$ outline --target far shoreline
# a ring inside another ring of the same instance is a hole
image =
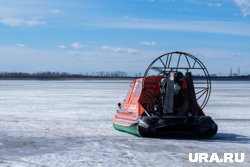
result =
[[[13,80],[11,81],[18,80],[29,80],[46,81],[59,81],[76,80],[87,80],[85,81],[92,80],[128,80],[133,80],[142,77],[0,77],[0,80]],[[237,76],[233,77],[227,76],[222,76],[218,77],[210,77],[211,79],[211,81],[250,81],[250,77],[248,76]],[[198,77],[194,79],[198,79],[201,77]]]
[[[98,72],[82,74],[77,74],[62,72],[54,72],[49,71],[45,72],[28,73],[22,72],[0,72],[0,80],[39,80],[43,81],[52,80],[100,80],[133,80],[137,78],[142,78],[144,74],[138,73],[134,75],[130,75],[126,72],[121,71],[105,72],[102,71]],[[209,76],[212,81],[250,81],[250,74],[246,75],[234,74],[226,76],[216,75],[214,74]],[[193,78],[195,80],[199,80],[204,79],[204,76],[196,75],[194,75]]]

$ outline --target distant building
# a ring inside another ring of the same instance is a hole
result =
[[[216,77],[218,75],[216,74],[211,74],[210,76],[212,77]]]
[[[233,71],[232,66],[230,69],[229,76],[233,76]]]

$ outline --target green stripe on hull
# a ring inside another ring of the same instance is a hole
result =
[[[128,132],[126,133],[132,134],[137,136],[141,136],[139,132],[138,125],[139,124],[135,124],[131,126],[124,126],[113,124],[113,125],[115,129],[123,132]]]

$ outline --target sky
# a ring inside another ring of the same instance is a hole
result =
[[[210,74],[228,75],[231,67],[234,73],[240,68],[240,74],[250,74],[250,0],[125,0],[52,0],[7,0],[0,0],[0,72],[30,72],[53,71],[75,73],[88,73],[100,71],[124,71],[131,75],[144,72],[152,60],[165,53],[173,51],[182,51],[190,53],[198,57],[207,67]]]

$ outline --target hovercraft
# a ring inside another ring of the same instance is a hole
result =
[[[207,68],[204,65],[198,58],[190,54],[182,52],[171,52],[160,56],[151,63],[146,70],[143,77],[132,81],[126,97],[122,103],[118,103],[118,109],[113,121],[113,125],[115,129],[138,136],[147,137],[152,137],[165,136],[169,137],[174,136],[209,137],[214,136],[217,132],[218,127],[211,117],[205,115],[203,110],[209,99],[211,91],[211,82]]]

